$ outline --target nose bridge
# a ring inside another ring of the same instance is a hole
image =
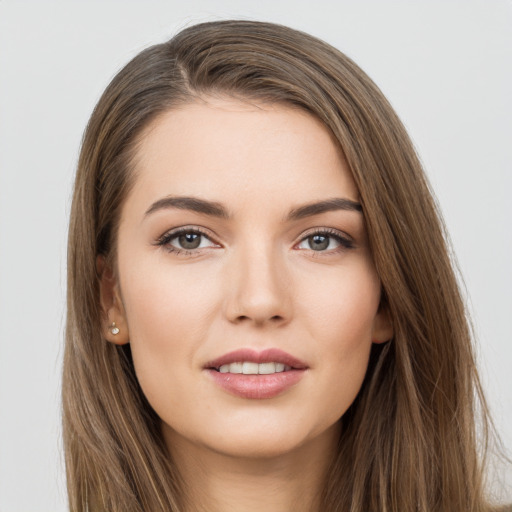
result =
[[[281,323],[288,319],[291,313],[289,293],[289,283],[287,283],[284,255],[267,237],[252,238],[235,249],[231,264],[231,284],[230,297],[228,301],[228,316],[231,321],[251,321],[258,324],[262,324],[266,322]]]

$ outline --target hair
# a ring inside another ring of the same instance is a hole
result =
[[[75,511],[180,511],[186,482],[182,482],[162,440],[159,418],[145,399],[135,375],[129,347],[107,343],[102,335],[97,256],[115,261],[116,236],[121,207],[134,182],[134,159],[143,130],[161,114],[202,97],[218,94],[260,102],[292,105],[313,114],[330,130],[342,150],[359,191],[373,259],[382,284],[382,306],[388,309],[395,330],[392,341],[372,348],[368,371],[358,397],[341,419],[342,433],[324,491],[322,511],[399,512],[409,511],[480,512],[491,510],[485,499],[483,471],[489,421],[477,373],[466,312],[452,265],[441,218],[411,141],[392,107],[369,77],[345,55],[319,39],[284,26],[250,21],[221,21],[190,26],[165,43],[146,48],[116,75],[96,105],[84,136],[77,170],[69,230],[68,261],[68,304],[63,379],[63,431],[70,510]]]

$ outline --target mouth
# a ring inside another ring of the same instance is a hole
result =
[[[272,398],[281,394],[299,382],[305,374],[308,367],[305,363],[287,353],[277,349],[269,349],[259,352],[249,349],[242,349],[224,355],[206,364],[204,368],[215,383],[231,395],[249,399],[259,399]]]
[[[242,349],[227,353],[216,359],[205,364],[203,368],[217,371],[220,373],[226,373],[252,375],[261,374],[261,375],[279,373],[294,370],[303,370],[308,368],[306,363],[291,355],[279,349],[272,348],[261,351],[257,351],[252,349]]]
[[[241,361],[222,365],[219,367],[214,369],[221,373],[241,374],[248,375],[267,375],[292,370],[292,367],[283,363],[273,362],[257,363],[249,361]]]

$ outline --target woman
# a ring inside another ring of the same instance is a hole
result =
[[[138,55],[113,80],[98,103],[86,131],[77,173],[70,226],[67,341],[64,366],[64,436],[71,510],[157,510],[480,511],[491,510],[484,497],[481,453],[477,451],[475,421],[480,412],[486,426],[486,410],[477,376],[465,312],[447,252],[440,219],[412,145],[395,113],[370,79],[344,55],[315,38],[279,25],[242,21],[225,21],[194,26]]]

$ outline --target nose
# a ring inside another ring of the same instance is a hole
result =
[[[226,315],[229,321],[236,324],[245,323],[257,326],[280,326],[289,322],[292,314],[291,287],[290,281],[287,277],[286,266],[282,256],[273,247],[261,248],[254,250],[241,250],[235,255],[230,263],[229,277],[227,284],[229,288],[226,304]]]

